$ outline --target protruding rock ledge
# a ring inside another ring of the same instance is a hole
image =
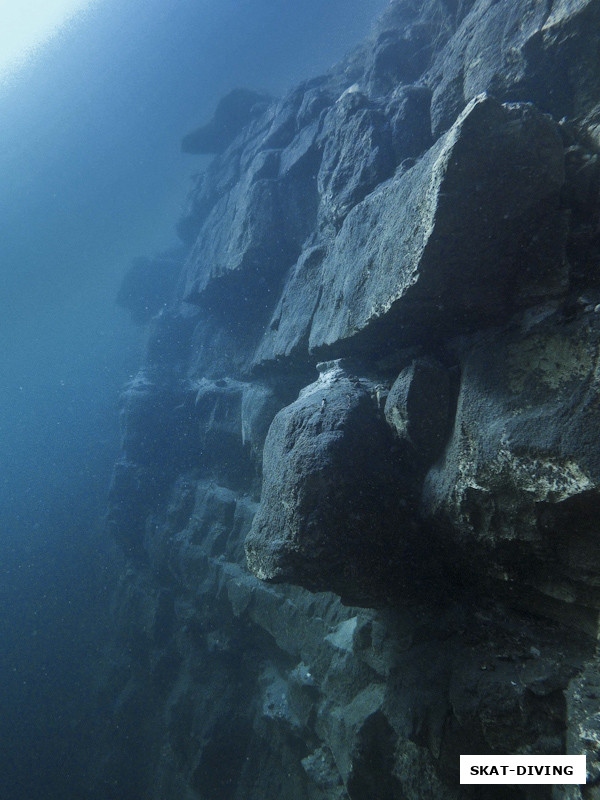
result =
[[[531,304],[537,296],[547,296],[563,290],[566,272],[562,250],[565,233],[558,208],[559,192],[564,180],[563,146],[555,122],[528,103],[502,105],[484,94],[471,101],[452,127],[412,169],[382,185],[351,211],[323,262],[320,299],[312,320],[308,346],[317,354],[339,353],[350,348],[380,349],[416,340],[446,336],[507,319],[517,306]],[[522,296],[518,274],[531,268],[528,258],[531,240],[544,235],[549,217],[562,236],[543,265],[535,262],[536,273]]]
[[[205,125],[186,135],[182,141],[182,148],[183,152],[195,154],[210,154],[223,152],[233,140],[251,121],[255,117],[262,113],[272,98],[268,95],[247,89],[239,88],[232,91],[222,98],[217,107],[213,118]]]

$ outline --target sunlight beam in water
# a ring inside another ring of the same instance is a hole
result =
[[[0,0],[0,79],[17,69],[29,60],[35,53],[37,48],[57,33],[64,24],[76,14],[92,4],[93,0]]]

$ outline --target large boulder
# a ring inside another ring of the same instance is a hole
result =
[[[253,573],[264,580],[295,583],[314,591],[331,590],[341,595],[344,601],[359,604],[376,604],[408,590],[404,582],[410,576],[415,555],[412,546],[416,528],[412,515],[411,501],[414,491],[410,466],[403,463],[395,447],[395,440],[383,416],[378,386],[347,371],[337,361],[324,366],[318,381],[304,389],[296,401],[279,412],[270,427],[264,449],[263,466],[264,476],[261,503],[246,542],[247,564]]]
[[[308,346],[320,356],[365,348],[380,351],[412,341],[437,338],[506,319],[518,304],[531,304],[537,296],[563,291],[566,274],[563,252],[565,229],[558,207],[558,194],[564,179],[563,148],[556,124],[529,104],[503,105],[484,95],[470,102],[452,128],[408,172],[383,184],[350,212],[323,262],[320,299],[312,320]],[[537,258],[538,239],[553,241],[544,260]]]
[[[349,205],[372,187],[358,164],[349,155],[358,151],[340,149],[333,176],[320,182],[323,193],[321,213],[327,204],[325,186],[336,187],[335,200],[328,213],[346,216],[337,236],[305,249],[289,275],[254,358],[257,364],[313,354],[326,357],[362,353],[378,357],[408,344],[430,342],[506,319],[519,307],[535,304],[541,297],[563,293],[568,269],[564,253],[568,225],[558,197],[565,175],[563,147],[556,123],[529,104],[502,105],[485,95],[472,100],[451,130],[413,164],[404,162],[392,179],[383,182],[347,213]],[[387,112],[403,116],[414,103],[422,110],[427,101],[427,92],[412,91],[398,93]],[[423,132],[411,144],[426,143],[428,134],[420,121],[415,128]],[[392,134],[392,142],[407,148],[397,138]]]

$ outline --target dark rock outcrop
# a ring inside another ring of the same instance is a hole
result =
[[[160,312],[164,310],[169,303],[181,269],[185,254],[183,250],[172,250],[163,253],[154,258],[138,258],[133,261],[121,284],[116,300],[117,304],[129,311],[134,321],[139,324],[147,323]]]
[[[452,380],[448,370],[442,365],[430,358],[426,359],[421,358],[414,361],[401,372],[392,386],[385,402],[385,416],[388,423],[394,430],[403,447],[410,453],[413,462],[412,469],[417,469],[419,464],[427,465],[433,463],[442,453],[447,442],[452,410]]]
[[[528,241],[540,235],[547,216],[558,217],[558,195],[564,179],[563,152],[556,125],[529,105],[502,106],[484,95],[469,103],[448,133],[408,171],[379,188],[351,213],[332,245],[322,267],[322,293],[312,321],[308,345],[318,353],[367,347],[379,352],[421,339],[439,339],[496,320],[506,319],[521,299],[517,278],[521,251]],[[544,266],[548,276],[537,274],[541,296],[564,288],[564,262],[559,241]]]
[[[182,142],[182,152],[197,154],[211,154],[223,152],[238,134],[248,125],[252,118],[260,115],[268,104],[271,98],[267,95],[246,89],[235,89],[220,101],[210,122],[185,136]]]
[[[575,319],[566,321],[560,308],[549,306],[523,318],[519,325],[505,331],[489,332],[461,342],[461,383],[453,434],[441,460],[430,470],[425,483],[423,499],[425,512],[445,524],[457,559],[463,554],[483,578],[486,571],[499,580],[516,601],[519,596],[529,608],[542,607],[595,634],[600,597],[596,575],[600,566],[600,552],[595,531],[600,507],[600,456],[591,433],[600,425],[597,366],[600,353],[600,318],[591,304]]]
[[[321,365],[320,380],[304,389],[297,401],[281,410],[273,420],[265,443],[263,463],[264,478],[260,508],[246,541],[248,567],[260,578],[281,582],[293,582],[315,591],[334,590],[345,602],[375,605],[393,601],[393,596],[411,590],[414,578],[413,563],[418,548],[410,505],[414,501],[413,466],[394,445],[394,439],[382,413],[381,388],[343,368],[339,361]]]
[[[188,252],[174,284],[155,293],[163,310],[152,319],[144,369],[123,394],[123,455],[115,469],[109,518],[127,561],[114,603],[120,636],[105,667],[106,750],[98,785],[113,786],[139,720],[140,741],[131,796],[201,800],[210,796],[249,800],[280,796],[295,800],[469,800],[593,800],[598,787],[468,787],[457,783],[460,753],[587,753],[590,778],[598,783],[597,642],[600,605],[599,488],[600,228],[600,67],[597,57],[600,0],[393,1],[368,41],[325,75],[305,82],[277,101],[242,92],[223,101],[210,125],[187,138],[188,146],[217,154],[194,185],[178,229]],[[127,300],[133,313],[151,312],[142,275]]]

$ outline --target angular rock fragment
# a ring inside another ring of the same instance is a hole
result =
[[[269,425],[280,405],[270,389],[257,383],[251,384],[227,378],[215,380],[202,379],[195,388],[194,416],[198,426],[199,453],[196,466],[201,467],[205,474],[230,486],[245,485],[257,470],[252,468],[252,460],[259,469],[262,456],[262,449]]]
[[[400,86],[392,95],[385,112],[389,120],[395,159],[397,163],[409,158],[415,158],[432,145],[430,115],[431,91],[428,87],[420,85]]]
[[[380,34],[370,57],[367,74],[369,89],[376,95],[386,94],[400,84],[408,84],[414,81],[422,74],[428,63],[431,52],[431,40],[426,26],[416,24],[407,28],[401,33],[388,31]]]
[[[273,290],[287,270],[297,259],[303,242],[314,224],[318,200],[311,163],[314,156],[312,146],[316,131],[305,141],[292,143],[292,153],[261,150],[256,153],[240,179],[215,200],[199,229],[197,238],[183,271],[179,292],[184,300],[240,324],[263,322],[266,314],[272,312],[276,296]]]
[[[217,311],[233,288],[237,290],[238,313],[245,317],[251,312],[249,295],[263,294],[258,288],[260,282],[265,284],[276,265],[275,261],[283,255],[284,263],[291,258],[289,239],[284,233],[290,219],[285,212],[287,201],[278,183],[269,178],[258,178],[255,182],[252,175],[247,175],[244,181],[236,185],[232,191],[219,200],[209,214],[189,258],[185,271],[184,299],[188,302],[205,305],[212,311]],[[223,280],[233,275],[237,280],[237,285],[232,287],[232,280]],[[206,292],[210,286],[213,297]]]
[[[450,131],[436,143],[418,163],[401,176],[382,185],[349,213],[322,266],[322,293],[312,323],[308,346],[319,355],[366,349],[380,352],[399,344],[446,336],[506,318],[521,301],[515,284],[523,246],[540,232],[549,216],[558,216],[558,194],[564,179],[563,147],[555,123],[528,104],[501,105],[489,97],[479,96],[468,105]],[[551,291],[556,291],[567,269],[560,246],[542,266]]]
[[[271,388],[256,382],[246,385],[242,395],[241,414],[241,422],[242,442],[244,446],[249,446],[254,459],[260,464],[262,460],[263,447],[269,427],[276,413],[281,408],[281,403]]]
[[[268,326],[261,340],[254,357],[254,364],[258,366],[284,358],[286,363],[291,363],[295,360],[306,361],[308,354],[308,333],[313,315],[320,297],[319,272],[327,250],[322,245],[305,249],[296,263],[289,273],[285,287]]]
[[[241,410],[244,385],[240,382],[228,379],[213,381],[202,379],[196,387],[194,414],[197,420],[200,446],[198,464],[202,466],[203,472],[215,480],[223,481],[226,475],[229,485],[237,485],[247,477],[249,462],[249,453],[244,444],[242,433]]]
[[[337,229],[349,211],[380,183],[391,175],[395,166],[391,131],[383,113],[356,86],[344,93],[325,116],[321,135],[325,143],[318,178],[318,188],[321,199],[320,216],[324,223],[329,222]]]
[[[430,359],[418,359],[402,371],[391,388],[385,403],[385,417],[405,446],[411,449],[416,464],[429,465],[441,454],[448,434],[450,405],[450,383],[448,371],[440,364]]]

